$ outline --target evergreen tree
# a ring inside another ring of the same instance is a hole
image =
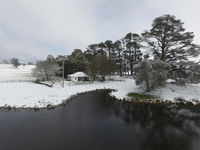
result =
[[[86,59],[84,53],[83,54],[82,50],[78,49],[75,49],[69,57],[70,65],[71,63],[72,71],[73,73],[79,71],[85,71]]]
[[[73,72],[72,64],[69,59],[69,56],[64,55],[60,55],[55,58],[56,62],[60,67],[60,71],[58,72],[57,73],[58,76],[63,76],[63,64],[64,66],[64,77],[67,77],[68,74],[72,74]]]
[[[104,82],[105,78],[105,76],[110,74],[112,70],[112,65],[110,60],[109,60],[107,56],[98,54],[98,55],[93,56],[93,58],[88,62],[87,66],[87,70],[88,74],[92,75],[93,79],[96,79],[97,75],[101,76],[101,78]]]
[[[155,56],[159,58],[163,61],[170,62],[174,62],[188,59],[188,56],[194,56],[198,55],[199,51],[199,46],[196,45],[192,43],[193,41],[194,36],[192,32],[185,32],[185,28],[183,26],[184,23],[182,22],[174,16],[172,15],[164,15],[162,16],[157,18],[153,21],[152,28],[148,31],[147,31],[142,34],[144,39],[147,43],[148,44],[148,48],[152,50]]]
[[[171,66],[172,67],[173,67],[171,74],[172,78],[176,81],[176,83],[180,85],[184,85],[186,83],[200,83],[200,63],[196,63],[191,61],[186,61],[188,62],[182,61],[184,62],[177,62],[176,64]]]
[[[48,55],[47,58],[48,63],[49,62],[56,63],[56,59],[51,55]]]
[[[168,62],[171,66],[169,74],[169,78],[173,79],[180,83],[184,83],[187,81],[188,73],[187,73],[185,68],[189,57],[197,56],[199,53],[199,46],[193,43],[193,40],[194,36],[192,32],[185,32],[185,28],[183,26],[183,22],[172,15],[164,15],[162,16],[157,18],[153,21],[152,28],[148,31],[142,34],[144,39],[147,43],[147,48],[151,49],[155,57],[158,58],[163,61]]]
[[[105,44],[107,53],[109,59],[111,59],[111,54],[113,46],[113,42],[111,40],[107,40],[106,42],[105,40]]]
[[[98,49],[97,53],[103,55],[107,55],[105,50],[106,48],[106,47],[105,43],[102,42],[98,44]]]
[[[117,70],[119,72],[120,76],[122,76],[123,68],[123,55],[122,42],[119,40],[117,40],[113,45],[114,50],[115,48],[116,54],[116,58],[114,63],[116,64]]]
[[[133,66],[142,60],[142,53],[140,49],[143,46],[141,45],[142,39],[138,34],[128,33],[125,37],[126,46],[126,50],[124,51],[125,59],[127,59],[129,63],[129,66],[130,70],[132,76],[133,74]]]
[[[97,55],[98,53],[98,44],[92,44],[87,47],[85,52],[84,53],[85,56],[87,60],[90,60],[88,61],[92,60],[93,56]]]
[[[193,63],[193,65],[190,65],[189,69],[188,74],[190,74],[188,78],[189,82],[192,83],[200,83],[200,62],[196,63]]]

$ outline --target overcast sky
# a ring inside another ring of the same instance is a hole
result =
[[[0,60],[15,57],[19,58],[23,61],[34,61],[40,59],[44,59],[49,53],[55,56],[60,55],[66,55],[71,53],[74,49],[79,48],[83,50],[90,44],[108,40],[116,40],[121,38],[128,32],[140,33],[151,27],[152,21],[154,18],[165,14],[172,14],[183,21],[185,24],[186,31],[192,31],[196,35],[195,40],[196,43],[200,44],[200,21],[199,17],[200,13],[200,0],[0,0]]]

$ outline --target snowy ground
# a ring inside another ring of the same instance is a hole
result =
[[[159,96],[162,100],[167,100],[174,101],[175,98],[179,98],[183,99],[187,101],[193,101],[193,103],[195,103],[194,100],[199,100],[200,102],[200,84],[188,84],[184,86],[178,86],[174,84],[168,83],[167,84],[165,87],[163,87],[151,92],[151,94]]]
[[[21,66],[17,69],[9,65],[0,65],[0,107],[6,106],[17,107],[29,108],[38,107],[45,107],[50,104],[51,105],[56,105],[60,104],[65,100],[74,95],[81,92],[92,91],[92,90],[108,88],[117,90],[116,92],[112,92],[111,95],[115,96],[115,97],[120,99],[127,98],[127,94],[130,92],[136,92],[141,93],[142,89],[136,85],[133,79],[125,78],[117,78],[124,81],[112,81],[106,82],[100,83],[102,82],[96,82],[89,84],[83,84],[79,85],[69,82],[65,81],[65,86],[66,87],[62,88],[60,83],[56,83],[52,88],[42,85],[31,82],[27,82],[35,79],[31,76],[31,71],[34,66]],[[160,96],[161,99],[165,100],[169,100],[173,101],[176,98],[182,98],[186,100],[191,101],[194,99],[200,99],[200,84],[191,84],[182,87],[178,86],[168,83],[167,86],[151,92],[150,94],[154,94],[155,95]]]
[[[31,76],[32,69],[36,67],[33,65],[26,65],[24,66],[22,65],[17,68],[16,69],[13,65],[9,64],[0,64],[0,83],[3,82],[11,82],[22,81],[20,82],[25,81],[31,81],[35,79]]]
[[[0,84],[0,90],[3,91],[0,95],[0,106],[4,106],[7,105],[13,107],[45,107],[49,104],[53,105],[57,105],[71,96],[81,92],[90,91],[97,89],[109,88],[114,89],[118,89],[119,91],[112,94],[116,96],[117,97],[122,98],[127,95],[127,91],[131,91],[135,90],[133,84],[133,80],[128,79],[124,82],[122,81],[118,81],[116,82],[112,81],[104,83],[98,83],[79,85],[68,85],[68,83],[66,83],[66,85],[63,89],[60,84],[58,84],[51,88],[43,85],[26,82],[1,83]]]

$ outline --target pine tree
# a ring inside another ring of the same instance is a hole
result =
[[[112,66],[111,62],[108,58],[107,56],[98,54],[98,55],[93,56],[93,57],[89,62],[88,60],[87,66],[87,70],[88,74],[89,74],[94,78],[92,79],[96,79],[97,75],[99,75],[103,81],[105,80],[105,76],[110,74],[112,70]]]
[[[168,62],[171,66],[169,74],[169,78],[173,79],[180,83],[185,83],[187,80],[188,74],[185,69],[185,65],[187,62],[189,57],[193,57],[198,55],[200,51],[199,50],[199,46],[193,43],[193,40],[194,36],[192,32],[185,32],[185,28],[183,26],[183,22],[172,15],[164,15],[162,16],[157,18],[153,21],[152,28],[148,31],[147,31],[142,34],[144,39],[147,43],[147,48],[151,50],[156,58],[158,58],[163,61]]]
[[[56,75],[61,76],[63,76],[63,64],[64,66],[64,77],[67,77],[68,74],[72,74],[73,72],[72,64],[71,63],[69,59],[69,56],[65,55],[60,55],[56,57],[55,60],[57,64],[58,64],[60,68],[59,73],[58,71]]]
[[[200,83],[200,62],[196,63],[193,63],[193,65],[190,65],[189,69],[188,74],[190,74],[188,78],[189,82],[192,83]]]
[[[107,55],[105,50],[106,48],[106,47],[105,43],[102,42],[98,44],[98,49],[97,53],[103,55]]]
[[[69,57],[69,61],[70,61],[72,67],[73,73],[79,71],[83,71],[85,70],[86,60],[85,56],[81,49],[75,49]]]
[[[116,52],[116,56],[115,63],[118,71],[120,75],[121,77],[122,75],[122,73],[123,69],[122,71],[123,67],[123,54],[122,41],[118,40],[113,44],[113,48],[114,48]]]
[[[193,41],[194,36],[192,32],[185,32],[185,28],[183,26],[183,22],[172,15],[164,15],[157,18],[153,21],[152,28],[148,31],[147,31],[142,34],[144,39],[147,43],[148,44],[148,48],[152,50],[155,56],[159,58],[163,61],[170,62],[174,62],[186,60],[188,59],[188,56],[197,56],[199,52],[199,46],[196,45],[192,43]]]
[[[125,59],[127,59],[129,63],[129,66],[130,70],[132,76],[133,74],[133,66],[142,60],[142,53],[140,49],[143,46],[141,45],[142,39],[138,34],[128,33],[125,37],[126,46],[126,50],[124,51],[124,55]]]
[[[98,53],[98,44],[92,44],[87,47],[85,52],[84,53],[84,54],[87,59],[87,60],[91,60],[93,56],[97,55]]]
[[[173,68],[173,70],[171,74],[173,78],[179,85],[183,85],[187,83],[200,83],[200,63],[196,63],[191,61],[186,61],[188,62],[179,62],[172,66]]]
[[[108,41],[105,41],[106,50],[108,55],[108,58],[111,59],[111,53],[113,46],[113,42],[110,40],[106,40]]]

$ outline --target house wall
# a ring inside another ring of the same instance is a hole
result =
[[[71,81],[75,82],[82,81],[89,81],[91,79],[88,77],[71,77]]]
[[[78,77],[71,77],[71,81],[76,82],[78,81]]]
[[[89,77],[78,77],[78,81],[89,81]]]

